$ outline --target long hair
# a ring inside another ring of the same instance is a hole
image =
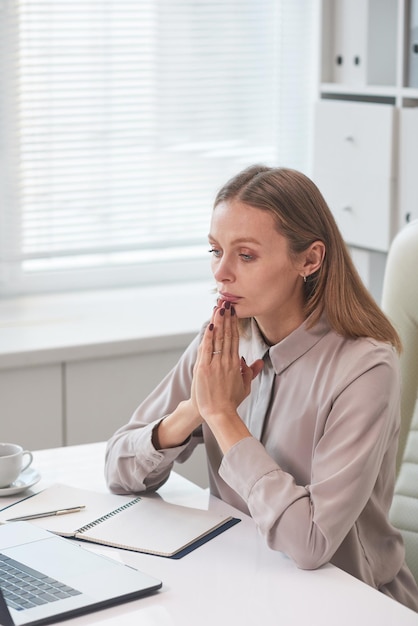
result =
[[[319,240],[324,243],[326,252],[320,269],[309,277],[304,285],[305,307],[305,317],[310,317],[309,323],[312,327],[324,312],[332,329],[342,336],[350,338],[369,337],[392,344],[397,350],[401,351],[401,343],[397,333],[364,285],[356,269],[330,209],[318,188],[307,176],[295,170],[284,168],[274,168],[261,165],[254,165],[237,174],[221,188],[216,197],[214,207],[223,201],[237,200],[249,206],[267,211],[273,216],[278,232],[286,238],[290,256],[295,259],[314,242]]]

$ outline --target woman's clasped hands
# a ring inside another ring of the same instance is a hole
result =
[[[263,360],[257,360],[249,366],[239,354],[239,335],[238,320],[232,304],[227,301],[219,301],[213,311],[211,320],[205,331],[200,345],[196,362],[194,367],[190,399],[181,402],[175,410],[158,423],[153,432],[153,444],[158,449],[174,447],[183,444],[194,430],[204,422],[209,426],[224,453],[238,441],[251,435],[237,412],[237,408],[250,392],[252,380],[259,374],[263,367]]]
[[[199,349],[198,356],[194,369],[192,389],[192,401],[195,405],[201,417],[210,427],[224,453],[241,438],[251,435],[237,413],[237,408],[250,393],[252,380],[259,374],[263,366],[263,360],[256,360],[252,365],[247,365],[244,358],[239,356],[239,333],[238,320],[233,305],[228,301],[219,301],[213,312],[210,324],[206,328]]]

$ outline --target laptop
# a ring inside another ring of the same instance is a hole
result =
[[[162,587],[161,581],[110,558],[91,552],[69,539],[62,538],[27,522],[12,522],[0,525],[0,622],[1,626],[40,625],[58,621],[148,595]]]

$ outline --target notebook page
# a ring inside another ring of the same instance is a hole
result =
[[[116,515],[85,531],[79,536],[83,539],[117,547],[121,547],[164,556],[170,556],[231,519],[228,515],[168,503],[158,497],[145,497],[136,504],[123,510]]]

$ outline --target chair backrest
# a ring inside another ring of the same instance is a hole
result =
[[[405,543],[407,563],[418,582],[418,404],[417,400],[418,390],[418,220],[414,220],[400,231],[393,241],[388,255],[383,288],[382,308],[391,320],[401,337],[403,348],[401,359],[402,392],[401,399],[401,425],[397,461],[397,478],[394,497],[390,513],[391,522],[402,531]]]
[[[418,584],[418,406],[414,414],[403,458],[395,486],[394,496],[390,512],[390,520],[393,525],[401,531],[405,543],[406,561]]]

